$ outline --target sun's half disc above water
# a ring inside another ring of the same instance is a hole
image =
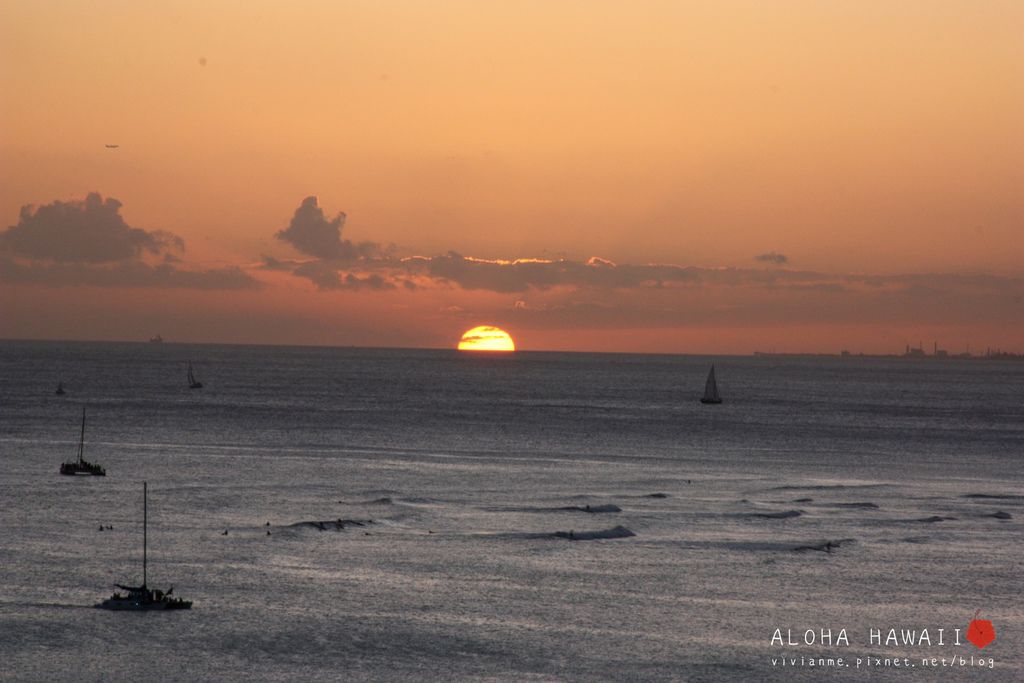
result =
[[[514,341],[508,333],[500,328],[492,326],[477,326],[465,332],[458,344],[458,350],[467,351],[509,352],[515,350]]]

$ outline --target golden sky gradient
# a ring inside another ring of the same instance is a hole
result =
[[[143,339],[158,332],[169,340],[453,347],[468,326],[492,323],[510,331],[520,348],[745,353],[755,349],[892,351],[937,337],[952,349],[989,344],[1024,349],[1024,3],[991,1],[816,2],[397,1],[389,2],[4,2],[0,6],[0,231],[18,224],[22,206],[85,201],[91,191],[117,200],[126,226],[180,236],[186,248],[145,249],[123,263],[92,261],[63,268],[9,239],[0,246],[0,337]],[[311,195],[329,222],[344,211],[341,239],[380,245],[366,260],[330,260],[275,237]],[[92,272],[161,259],[173,270],[214,272],[201,288],[183,279],[140,281]],[[451,253],[492,261],[467,280],[450,270],[475,263],[403,260]],[[339,286],[296,273],[282,262],[313,260],[320,271],[341,272]],[[555,261],[525,276],[514,258]],[[620,274],[661,263],[690,271],[641,271],[635,278]]]

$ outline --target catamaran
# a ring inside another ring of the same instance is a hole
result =
[[[60,473],[63,475],[72,475],[83,474],[97,476],[105,476],[105,470],[102,466],[84,460],[84,451],[85,413],[85,408],[83,405],[81,431],[77,454],[77,461],[63,462],[60,467]]]
[[[154,610],[188,609],[192,608],[192,602],[176,597],[172,597],[173,586],[165,592],[158,589],[150,589],[147,585],[147,550],[148,512],[148,483],[143,481],[144,493],[143,575],[143,581],[141,586],[127,586],[115,583],[116,588],[125,591],[124,595],[117,590],[111,597],[96,605],[97,608],[112,610],[131,610],[135,611]]]
[[[188,369],[188,381],[190,389],[199,389],[203,388],[203,384],[197,380],[196,376],[195,376],[191,362],[189,362]]]
[[[706,381],[704,396],[700,399],[703,404],[718,404],[722,403],[722,398],[720,397],[715,376],[715,372],[714,365],[712,365]]]

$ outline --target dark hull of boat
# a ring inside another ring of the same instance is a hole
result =
[[[192,601],[176,600],[149,602],[137,601],[129,599],[108,599],[94,606],[97,608],[115,611],[158,611],[191,609],[192,605]]]
[[[203,388],[203,384],[200,382],[195,382],[191,384],[190,385],[190,389],[199,389]]]
[[[722,399],[713,399],[703,398],[699,400],[703,404],[720,404],[722,403]]]
[[[114,584],[127,592],[115,592],[111,597],[96,605],[96,608],[121,611],[146,611],[190,609],[193,602],[172,596],[159,589],[149,589],[145,586],[138,587],[124,586],[120,584]]]
[[[60,474],[73,476],[78,475],[105,476],[106,472],[103,468],[97,465],[87,466],[80,466],[76,463],[63,463],[60,468]]]

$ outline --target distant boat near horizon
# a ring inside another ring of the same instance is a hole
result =
[[[55,395],[62,396],[66,394],[63,384],[62,380],[59,380],[55,393]]]
[[[188,369],[188,381],[190,389],[199,389],[203,388],[203,384],[196,378],[191,362],[189,362]]]
[[[148,484],[144,480],[143,485],[144,500],[143,555],[143,581],[141,586],[127,586],[115,583],[116,588],[126,591],[126,593],[115,592],[111,597],[96,605],[96,608],[119,611],[138,611],[184,609],[191,609],[193,602],[170,596],[173,592],[173,586],[165,592],[157,589],[149,589],[147,585],[148,515]]]
[[[161,335],[157,334],[149,339],[150,344],[151,343],[161,343],[164,341]]]
[[[712,365],[706,381],[704,396],[699,400],[704,404],[722,404],[722,399],[719,393],[716,380],[714,364]]]
[[[105,476],[106,473],[104,468],[98,464],[88,462],[84,458],[84,439],[86,416],[86,411],[85,406],[83,406],[80,438],[76,461],[66,462],[62,463],[60,467],[60,474],[65,475],[74,475],[83,474],[95,476]]]

